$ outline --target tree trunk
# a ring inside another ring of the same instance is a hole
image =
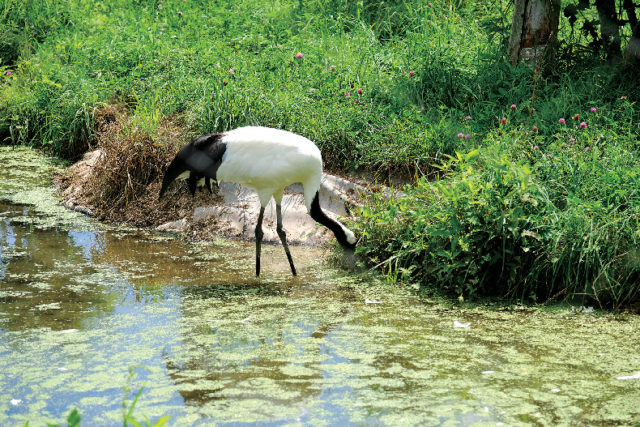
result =
[[[632,30],[632,36],[625,50],[625,58],[628,60],[633,60],[640,61],[640,22],[639,22],[635,12],[636,6],[632,0],[623,0],[623,8],[626,10]]]
[[[640,23],[636,23],[632,33],[632,36],[626,48],[625,52],[625,56],[627,60],[633,60],[640,61]]]
[[[561,0],[515,0],[508,51],[510,64],[515,65],[522,61],[535,66],[540,65],[543,60],[552,56],[559,23]]]
[[[621,42],[618,22],[616,17],[615,0],[596,0],[596,6],[599,17],[600,25],[600,30],[607,59],[612,62],[616,62],[619,61],[621,54]]]

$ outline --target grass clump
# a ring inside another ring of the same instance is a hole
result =
[[[285,1],[273,3],[251,0],[213,7],[201,0],[188,3],[120,0],[95,4],[81,0],[69,0],[61,10],[54,1],[43,10],[43,17],[34,12],[24,14],[25,27],[47,28],[47,35],[28,53],[8,61],[3,55],[0,94],[0,138],[4,143],[40,145],[64,157],[75,158],[92,143],[95,108],[103,103],[128,104],[138,125],[152,136],[164,117],[182,115],[185,127],[197,133],[217,132],[252,123],[289,129],[315,140],[323,151],[327,165],[334,169],[362,169],[392,171],[426,163],[441,153],[451,153],[452,138],[429,139],[449,127],[437,103],[460,107],[466,102],[456,96],[459,79],[473,71],[472,63],[479,59],[475,53],[456,58],[455,49],[470,53],[469,38],[486,42],[481,61],[491,61],[498,40],[487,35],[478,24],[469,25],[455,9],[429,7],[426,2],[366,4]],[[14,3],[6,0],[0,8],[0,14],[18,12]]]
[[[96,110],[95,115],[96,127],[94,133],[100,149],[94,159],[88,159],[73,166],[71,173],[57,176],[56,180],[60,187],[71,194],[75,204],[87,207],[99,218],[106,221],[124,223],[137,226],[155,226],[170,221],[179,219],[192,212],[195,207],[211,203],[211,196],[199,191],[193,199],[184,182],[180,182],[169,190],[168,196],[158,200],[160,181],[163,171],[173,158],[185,138],[180,123],[168,118],[162,121],[156,130],[155,135],[163,144],[156,143],[148,133],[138,127],[125,106],[105,106]]]
[[[614,117],[625,122],[624,116],[631,106],[627,100],[623,100],[602,114],[593,106],[586,121],[556,119],[556,124],[540,121],[534,116],[529,118],[549,131],[549,135],[542,135],[514,122],[519,117],[514,113],[507,123],[489,133],[483,142],[486,146],[464,153],[458,153],[438,166],[444,174],[433,182],[422,178],[401,197],[387,200],[375,196],[362,211],[362,220],[357,226],[364,240],[359,251],[398,280],[417,283],[425,289],[438,289],[455,296],[498,295],[526,301],[544,301],[554,298],[581,298],[608,307],[623,307],[637,302],[640,297],[640,208],[639,165],[635,135],[620,134],[610,125]]]

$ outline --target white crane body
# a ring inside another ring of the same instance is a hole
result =
[[[177,179],[188,179],[190,192],[194,195],[198,184],[203,178],[207,187],[211,192],[210,180],[234,182],[253,189],[257,192],[261,207],[255,231],[256,239],[256,276],[260,275],[260,258],[264,209],[273,196],[276,202],[277,231],[286,253],[293,275],[297,274],[286,240],[286,234],[282,225],[281,203],[284,190],[288,185],[299,182],[303,185],[305,205],[312,218],[332,231],[341,245],[346,249],[351,251],[355,248],[356,240],[354,233],[339,222],[327,216],[320,207],[319,198],[319,191],[322,174],[322,158],[319,150],[313,142],[302,136],[287,131],[263,127],[250,126],[235,129],[224,133],[202,136],[182,147],[165,172],[159,198],[163,195],[171,183]]]
[[[225,133],[219,140],[226,144],[226,150],[222,158],[222,162],[217,172],[218,181],[234,182],[256,190],[262,206],[266,206],[273,195],[278,205],[281,201],[283,192],[286,186],[299,182],[303,184],[306,208],[310,212],[312,199],[320,185],[322,174],[322,161],[320,151],[313,142],[302,136],[286,131],[262,127],[243,127]]]

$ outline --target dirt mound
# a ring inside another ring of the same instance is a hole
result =
[[[223,183],[211,194],[203,188],[192,197],[184,180],[171,185],[163,199],[157,200],[164,171],[180,147],[192,136],[185,134],[178,120],[167,120],[161,124],[153,137],[134,126],[125,107],[109,106],[96,113],[96,139],[100,148],[85,154],[84,158],[69,168],[67,174],[55,177],[65,206],[109,222],[155,228],[162,231],[177,231],[198,239],[208,239],[221,235],[252,240],[260,205],[255,192],[231,183]],[[291,243],[318,244],[324,242],[330,235],[326,229],[317,225],[306,212],[301,192],[302,188],[299,184],[288,187],[282,202],[285,228]],[[320,191],[321,206],[332,216],[348,216],[348,203],[357,203],[358,193],[364,189],[348,181],[325,173]],[[265,212],[264,232],[266,241],[279,241],[275,231],[275,207],[272,199]]]
[[[174,186],[163,199],[158,200],[161,179],[164,170],[186,138],[178,121],[164,120],[153,137],[133,124],[125,106],[107,106],[97,112],[95,136],[99,149],[86,153],[82,160],[70,167],[67,174],[53,177],[61,192],[64,203],[67,207],[93,214],[101,220],[139,226],[154,226],[183,217],[197,206],[211,202],[211,196],[198,193],[192,198],[187,189],[186,184],[180,183]]]

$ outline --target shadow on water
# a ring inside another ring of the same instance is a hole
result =
[[[441,424],[631,424],[640,418],[640,381],[639,318],[574,312],[568,309],[511,311],[482,308],[449,308],[377,282],[374,276],[339,271],[326,262],[327,249],[292,247],[300,275],[292,278],[281,246],[266,246],[263,253],[264,278],[253,278],[254,245],[221,241],[207,244],[191,243],[168,235],[103,226],[59,207],[45,177],[59,166],[31,151],[0,149],[0,162],[11,167],[0,169],[0,419],[3,425],[44,425],[46,420],[60,422],[72,408],[78,407],[87,426],[121,424],[123,400],[129,402],[140,387],[145,387],[135,412],[153,419],[170,414],[173,426],[248,423],[279,425],[291,423],[424,425]]]

